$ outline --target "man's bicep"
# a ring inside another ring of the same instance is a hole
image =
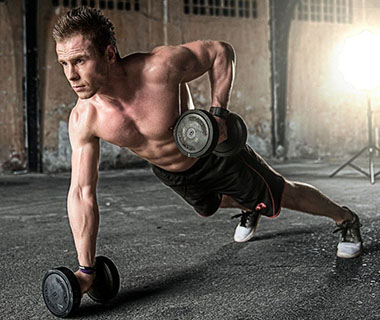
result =
[[[171,54],[172,63],[176,65],[176,69],[181,73],[181,82],[188,82],[193,80],[199,77],[205,73],[212,68],[213,58],[213,46],[211,42],[203,41],[196,41],[175,47]]]
[[[189,51],[188,58],[188,63],[184,62],[185,70],[186,70],[185,75],[183,82],[187,82],[192,80],[198,77],[204,73],[214,68],[216,61],[225,61],[227,62],[235,60],[235,55],[234,50],[231,45],[225,42],[219,41],[213,41],[209,40],[207,41],[196,41],[181,45],[182,48]]]
[[[95,192],[98,176],[98,169],[100,149],[100,144],[98,138],[94,138],[89,141],[81,142],[73,141],[72,146],[72,163],[71,186],[73,187],[88,188],[90,189],[86,189],[91,192]]]

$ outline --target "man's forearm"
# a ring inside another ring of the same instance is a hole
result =
[[[235,69],[235,54],[234,50],[231,45],[224,42],[218,42],[217,47],[217,53],[212,67],[209,73],[210,80],[212,93],[212,106],[216,106],[225,108],[227,107],[234,79]]]
[[[75,192],[69,192],[68,201],[68,212],[70,224],[73,235],[78,257],[79,264],[85,266],[94,266],[95,262],[96,242],[99,225],[99,214],[98,207],[95,195],[85,197],[81,193]]]

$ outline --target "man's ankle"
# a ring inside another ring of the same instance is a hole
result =
[[[345,211],[343,212],[339,218],[335,220],[336,224],[340,225],[346,222],[353,222],[355,217],[351,210],[346,207],[344,207],[341,209]]]

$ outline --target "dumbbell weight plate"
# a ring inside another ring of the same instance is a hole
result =
[[[228,139],[221,143],[216,146],[213,152],[214,154],[219,156],[224,157],[230,156],[237,153],[244,148],[247,140],[247,129],[246,125],[244,121],[238,114],[230,112],[226,121],[228,135]]]
[[[195,158],[205,156],[211,153],[217,143],[219,134],[217,122],[211,114],[203,110],[189,110],[182,114],[175,124],[174,133],[174,139],[179,150],[188,157],[193,157]]]
[[[47,307],[51,313],[58,317],[66,317],[72,315],[79,308],[81,297],[80,285],[73,272],[69,269],[65,267],[60,267],[48,271],[45,275],[42,284],[42,290],[43,298]]]
[[[116,296],[119,290],[120,284],[120,279],[119,274],[117,268],[113,262],[108,258],[104,256],[97,256],[96,259],[96,276],[93,284],[91,288],[87,293],[90,298],[96,302],[100,303],[104,303]]]

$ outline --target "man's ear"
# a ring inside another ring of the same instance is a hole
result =
[[[109,62],[111,63],[115,63],[117,59],[117,51],[116,47],[112,45],[108,45],[106,49],[106,56]]]

